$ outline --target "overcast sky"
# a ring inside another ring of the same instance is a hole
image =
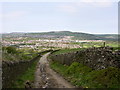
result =
[[[38,32],[57,31],[70,31],[77,32],[94,33],[100,33],[100,34],[104,33],[104,34],[108,33],[115,34],[113,33],[118,33],[118,2],[113,0],[78,0],[82,2],[8,2],[0,3],[2,5],[0,15],[0,20],[1,18],[2,22],[0,22],[2,29],[1,27],[2,32]],[[95,2],[98,1],[100,2]]]

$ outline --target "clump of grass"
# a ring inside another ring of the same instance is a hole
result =
[[[67,74],[75,74],[77,72],[81,72],[81,74],[87,73],[88,72],[92,70],[92,69],[82,64],[77,62],[73,62],[66,71]]]
[[[93,88],[95,83],[96,83],[104,87],[109,88],[120,88],[120,69],[113,67],[108,67],[108,68],[100,70],[95,70],[91,72],[87,75],[83,78],[85,78],[87,82],[92,82],[90,81],[94,82],[90,84],[92,85],[88,87],[92,87],[93,85]]]
[[[113,50],[120,50],[120,47],[113,47]]]
[[[58,72],[74,85],[78,87],[82,87],[81,86],[85,88],[120,88],[120,69],[113,67],[109,67],[105,69],[99,70],[91,70],[93,69],[89,67],[77,62],[73,62],[70,66],[66,66],[61,64],[57,62],[51,62],[50,67],[51,65],[51,68]]]
[[[65,73],[68,67],[68,66],[60,64],[60,63],[53,61],[52,61],[50,65],[51,68],[55,70],[55,71],[60,73],[60,74],[65,76],[67,74]]]

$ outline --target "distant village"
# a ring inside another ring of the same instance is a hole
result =
[[[30,39],[29,41],[29,37],[23,37],[13,38],[9,38],[9,40],[5,39],[3,39],[2,44],[4,46],[8,46],[17,45],[19,49],[20,48],[25,48],[25,47],[29,48],[38,49],[38,47],[42,47],[43,49],[50,48],[81,48],[83,47],[78,44],[74,44],[74,43],[78,43],[93,42],[103,42],[103,40],[74,40],[71,38],[75,36],[64,36],[63,38],[49,39],[45,39],[41,38],[37,39]]]

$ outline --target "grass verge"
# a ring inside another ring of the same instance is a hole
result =
[[[61,64],[57,62],[51,62],[50,64],[51,68],[59,73],[69,81],[75,86],[77,87],[90,88],[120,88],[120,69],[112,67],[109,67],[105,69],[99,70],[92,70],[92,68],[90,68],[77,62],[73,62],[70,66],[66,66]]]

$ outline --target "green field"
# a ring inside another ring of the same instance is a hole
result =
[[[95,47],[103,47],[103,45],[104,47],[103,42],[92,42],[80,43],[76,42],[78,43],[70,43],[72,44],[76,44],[82,46],[82,48],[75,48],[71,49],[65,48],[67,49],[62,49],[53,53],[54,55],[68,53],[73,52],[81,50],[88,48]],[[108,41],[110,42],[106,42],[105,45],[106,46],[113,47],[114,50],[120,50],[120,48],[118,44],[118,42]]]
[[[97,47],[103,47],[104,46],[104,42],[73,42],[70,44],[74,44],[79,45],[83,48]],[[117,41],[105,41],[105,46],[116,47],[118,47],[119,46]]]
[[[75,48],[73,49],[62,49],[53,53],[54,55],[67,53],[73,52],[85,49],[83,48]]]

